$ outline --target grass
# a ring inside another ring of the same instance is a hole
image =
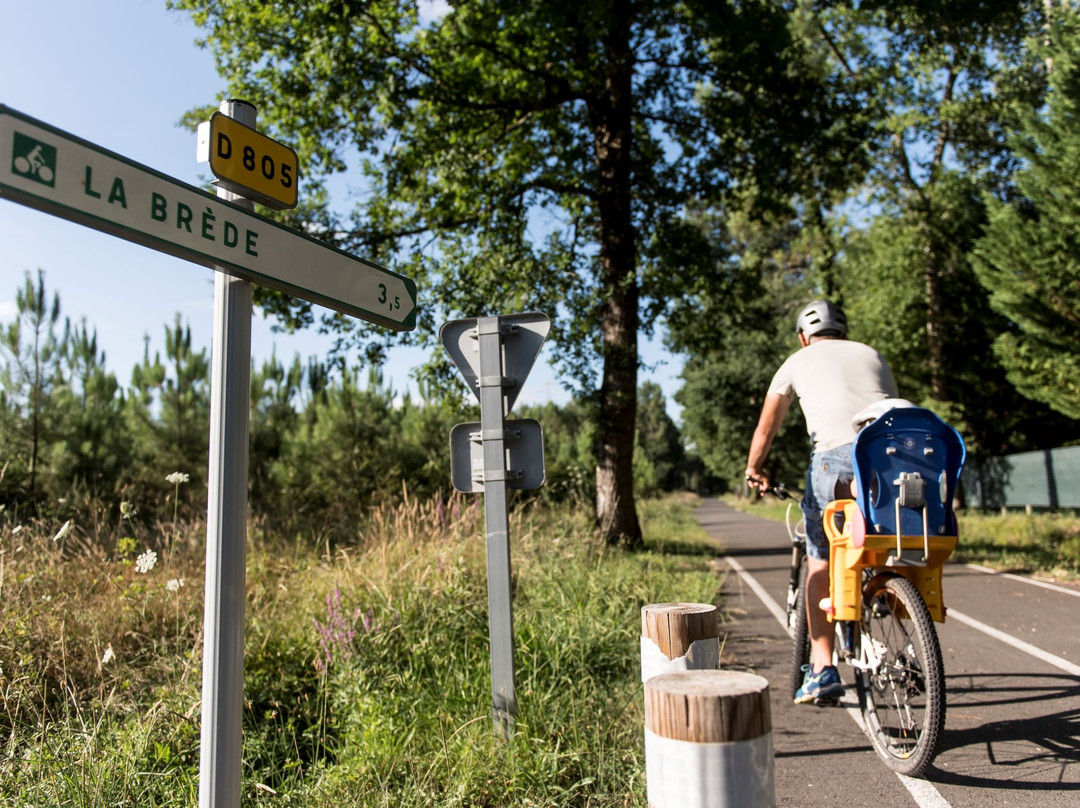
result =
[[[715,602],[718,580],[707,564],[708,542],[689,514],[690,499],[642,503],[648,549],[631,555],[598,542],[583,503],[555,509],[528,502],[514,510],[511,525],[518,708],[515,737],[508,743],[494,738],[491,717],[483,516],[470,497],[443,502],[414,502],[374,511],[349,544],[328,547],[314,538],[268,536],[255,524],[248,543],[243,790],[244,805],[439,806],[645,806],[639,659],[640,606],[672,600]],[[197,801],[200,707],[203,537],[201,525],[161,526],[115,548],[101,548],[77,529],[54,543],[57,524],[0,524],[0,801],[21,806],[190,806]],[[153,570],[140,573],[135,561],[151,547],[161,555]]]
[[[961,512],[959,519],[962,540],[954,557],[960,562],[977,564],[995,569],[1029,573],[1057,580],[1080,581],[1080,518],[1074,513],[1012,513],[995,515],[970,512]]]
[[[1080,581],[1080,519],[1075,512],[1049,513],[984,513],[965,509],[959,513],[960,543],[953,557],[954,561],[981,565],[993,569],[1027,573],[1056,580]],[[729,496],[723,499],[733,508],[783,522],[787,504],[764,499],[756,502]]]

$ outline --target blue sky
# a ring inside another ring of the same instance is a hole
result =
[[[216,74],[210,53],[195,46],[199,33],[187,15],[165,9],[165,0],[40,0],[30,3],[4,3],[5,42],[0,51],[0,103],[192,185],[200,185],[209,178],[208,166],[195,163],[195,134],[176,126],[182,114],[195,106],[215,103],[225,84]],[[164,330],[179,312],[198,346],[209,348],[213,314],[213,271],[0,199],[0,323],[9,323],[15,316],[14,296],[26,271],[44,270],[48,290],[59,292],[63,315],[97,328],[99,347],[106,352],[106,364],[125,385],[143,352],[144,335],[149,335],[151,353],[164,350]],[[257,363],[275,351],[281,360],[325,354],[331,341],[311,331],[293,335],[272,334],[270,324],[255,312],[251,351]],[[679,410],[670,399],[678,387],[681,362],[668,356],[658,344],[644,345],[644,359],[656,369],[641,372],[641,381],[654,380],[664,388],[673,418]],[[524,403],[569,399],[545,361],[551,347],[546,345],[518,400]],[[409,387],[408,369],[420,361],[419,351],[399,349],[394,352],[384,374],[399,392]]]

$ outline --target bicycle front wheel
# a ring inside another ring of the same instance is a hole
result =
[[[873,579],[865,591],[856,681],[860,705],[871,741],[879,754],[894,771],[913,777],[922,775],[937,753],[945,722],[945,698],[943,664],[938,638],[929,613],[916,587],[906,578]]]

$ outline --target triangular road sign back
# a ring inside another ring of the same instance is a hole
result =
[[[531,312],[487,318],[468,318],[445,322],[439,330],[440,340],[462,375],[468,387],[479,401],[480,354],[477,327],[481,320],[489,322],[497,320],[502,333],[502,374],[505,380],[503,391],[507,414],[511,410],[550,330],[550,319],[545,313]]]

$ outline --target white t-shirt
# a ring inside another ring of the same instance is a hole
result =
[[[791,355],[775,373],[768,392],[791,397],[797,394],[815,451],[831,449],[852,442],[855,435],[852,425],[853,415],[878,400],[898,396],[896,383],[888,364],[876,350],[860,342],[838,339],[823,339],[815,342]]]

